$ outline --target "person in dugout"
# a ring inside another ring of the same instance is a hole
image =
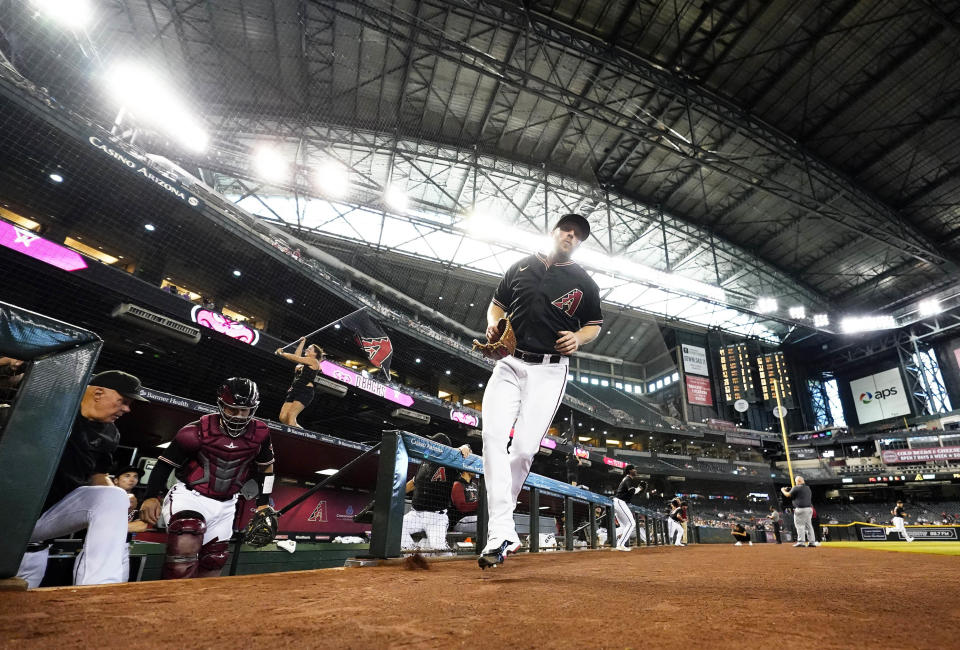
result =
[[[267,508],[274,481],[274,453],[267,424],[253,417],[261,400],[257,385],[250,379],[234,377],[226,380],[217,393],[218,413],[208,414],[180,429],[169,446],[160,457],[150,477],[140,513],[141,519],[152,525],[164,521],[167,531],[167,551],[162,573],[163,579],[219,576],[229,556],[228,544],[233,532],[233,524],[238,494],[252,473],[260,487],[256,510]],[[160,499],[171,471],[175,471],[178,481],[163,498],[162,505]]]

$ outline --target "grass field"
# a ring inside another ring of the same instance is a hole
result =
[[[919,541],[913,542],[825,542],[820,546],[834,548],[846,548],[864,550],[873,550],[895,552],[942,555],[955,556],[960,556],[960,543],[954,542]]]

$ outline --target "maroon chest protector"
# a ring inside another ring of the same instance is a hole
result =
[[[188,487],[207,497],[222,501],[234,497],[251,474],[251,466],[269,435],[269,430],[266,424],[258,420],[251,420],[243,434],[232,438],[221,429],[218,414],[210,414],[202,417],[195,425],[197,432],[199,447],[177,474],[179,479]]]

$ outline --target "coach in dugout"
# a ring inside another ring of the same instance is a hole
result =
[[[129,502],[129,495],[122,489],[115,486],[107,474],[114,466],[113,455],[119,443],[119,433],[114,422],[129,411],[133,401],[148,401],[140,395],[141,383],[135,376],[114,370],[96,374],[84,391],[79,410],[40,516],[35,526],[17,575],[27,581],[29,589],[41,585],[47,564],[50,540],[86,529],[86,536],[83,548],[76,558],[74,569],[74,585],[85,585],[126,582],[128,578],[128,549],[126,541]]]

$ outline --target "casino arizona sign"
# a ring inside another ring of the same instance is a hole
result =
[[[105,143],[97,136],[91,136],[87,139],[89,143],[126,167],[143,176],[147,179],[192,207],[197,207],[201,206],[201,201],[178,185],[155,172],[145,165],[135,160]]]

